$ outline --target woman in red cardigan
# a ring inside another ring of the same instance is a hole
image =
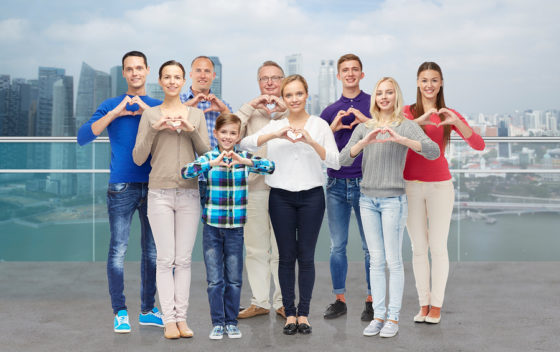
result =
[[[413,249],[413,268],[421,310],[414,318],[415,322],[439,323],[441,319],[441,311],[449,268],[447,241],[454,201],[454,189],[444,151],[449,142],[451,132],[455,130],[474,150],[483,150],[485,146],[484,140],[472,130],[464,118],[459,113],[445,106],[443,87],[443,78],[441,68],[435,62],[425,62],[419,66],[417,74],[417,102],[404,108],[405,116],[421,125],[425,132],[440,148],[440,157],[434,160],[429,160],[409,150],[403,174],[406,181],[406,189],[409,211],[407,226]],[[428,254],[430,248],[432,262],[431,275]]]

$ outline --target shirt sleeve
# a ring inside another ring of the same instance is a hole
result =
[[[339,153],[338,148],[335,141],[334,136],[327,122],[323,120],[319,120],[320,124],[319,123],[320,130],[322,137],[322,145],[325,149],[325,158],[324,163],[328,169],[329,168],[336,170],[340,169],[339,157]]]
[[[211,169],[210,162],[212,155],[211,151],[203,155],[199,156],[196,160],[184,166],[181,171],[181,174],[184,179],[193,178],[203,173],[207,173]]]
[[[485,142],[484,142],[483,138],[474,131],[463,117],[457,111],[453,110],[452,110],[459,118],[472,132],[471,136],[469,138],[465,138],[461,133],[457,127],[453,126],[453,130],[462,138],[466,141],[469,146],[474,149],[479,151],[484,150],[485,146]]]
[[[252,154],[248,152],[243,152],[243,157],[248,158],[253,162],[253,166],[249,166],[249,172],[260,174],[272,174],[275,169],[275,163],[268,159],[259,157]]]
[[[277,125],[270,122],[268,124],[252,135],[246,137],[241,140],[240,144],[240,148],[251,152],[256,152],[258,149],[257,141],[258,143],[258,137],[264,134],[270,133],[274,131],[275,131],[275,125]]]
[[[91,142],[97,138],[98,136],[93,133],[92,128],[92,124],[98,120],[103,117],[109,112],[107,104],[101,104],[97,109],[89,120],[81,126],[78,132],[77,137],[77,141],[80,146],[82,146]]]
[[[159,131],[155,129],[151,126],[150,119],[151,110],[146,110],[142,114],[138,129],[136,140],[132,155],[135,164],[140,166],[146,161],[150,154],[152,145],[155,137]]]
[[[405,120],[402,122],[406,124],[403,129],[404,133],[404,137],[417,141],[421,143],[421,152],[413,151],[423,156],[429,160],[433,160],[437,159],[440,155],[440,149],[438,145],[432,139],[427,136],[419,125],[409,120]]]
[[[339,155],[340,161],[341,166],[349,166],[353,164],[354,160],[359,154],[363,152],[363,149],[357,156],[351,157],[350,149],[359,141],[363,138],[367,130],[367,129],[363,123],[360,123],[354,130],[352,134],[350,139]]]

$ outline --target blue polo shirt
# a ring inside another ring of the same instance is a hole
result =
[[[151,169],[150,163],[151,157],[141,166],[137,166],[134,162],[132,156],[141,115],[127,115],[116,118],[107,127],[111,148],[110,177],[109,183],[117,183],[148,182]],[[91,125],[119,105],[127,94],[124,94],[119,96],[107,99],[100,105],[90,119],[85,124],[81,126],[78,132],[77,140],[80,145],[84,145],[96,139],[98,137],[92,132]],[[139,96],[150,107],[161,105],[162,101],[146,96]],[[129,109],[133,111],[138,109],[138,104],[132,104]]]

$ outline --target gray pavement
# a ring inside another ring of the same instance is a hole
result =
[[[317,274],[310,316],[313,332],[310,336],[286,336],[282,334],[283,320],[274,314],[243,320],[238,323],[244,338],[237,340],[210,341],[207,336],[211,327],[206,291],[204,264],[194,262],[188,323],[195,333],[193,339],[165,340],[161,328],[138,326],[137,321],[139,310],[139,264],[135,262],[126,263],[125,269],[127,302],[133,331],[129,334],[118,335],[112,332],[112,314],[107,287],[104,263],[0,262],[0,351],[195,351],[333,351],[337,350],[356,351],[560,351],[560,346],[560,262],[494,262],[490,263],[470,262],[452,263],[441,323],[437,325],[415,324],[412,320],[418,309],[411,264],[405,262],[405,288],[399,333],[395,338],[363,337],[362,330],[368,324],[359,320],[365,295],[362,263],[350,263],[347,285],[348,315],[332,320],[324,320],[321,315],[326,305],[333,301],[328,262],[316,262]],[[248,306],[250,299],[250,290],[245,283],[241,303]]]

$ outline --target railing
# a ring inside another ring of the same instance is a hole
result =
[[[105,261],[108,246],[109,230],[106,208],[106,187],[109,176],[110,147],[107,137],[100,137],[95,142],[82,147],[78,146],[75,137],[0,137],[0,223],[1,229],[0,260],[34,260]],[[560,260],[560,239],[558,235],[560,204],[560,138],[554,137],[527,138],[523,137],[485,137],[487,148],[482,152],[473,151],[460,138],[452,138],[448,154],[456,191],[456,199],[448,244],[450,258],[457,261],[496,260]],[[356,223],[353,216],[350,225],[349,260],[360,260],[363,256],[358,238]],[[330,243],[326,215],[317,246],[317,260],[327,261]],[[139,224],[136,218],[133,222],[127,259],[139,260]],[[405,261],[411,258],[410,243],[407,235],[403,246]],[[193,256],[193,260],[202,260],[198,239]]]

